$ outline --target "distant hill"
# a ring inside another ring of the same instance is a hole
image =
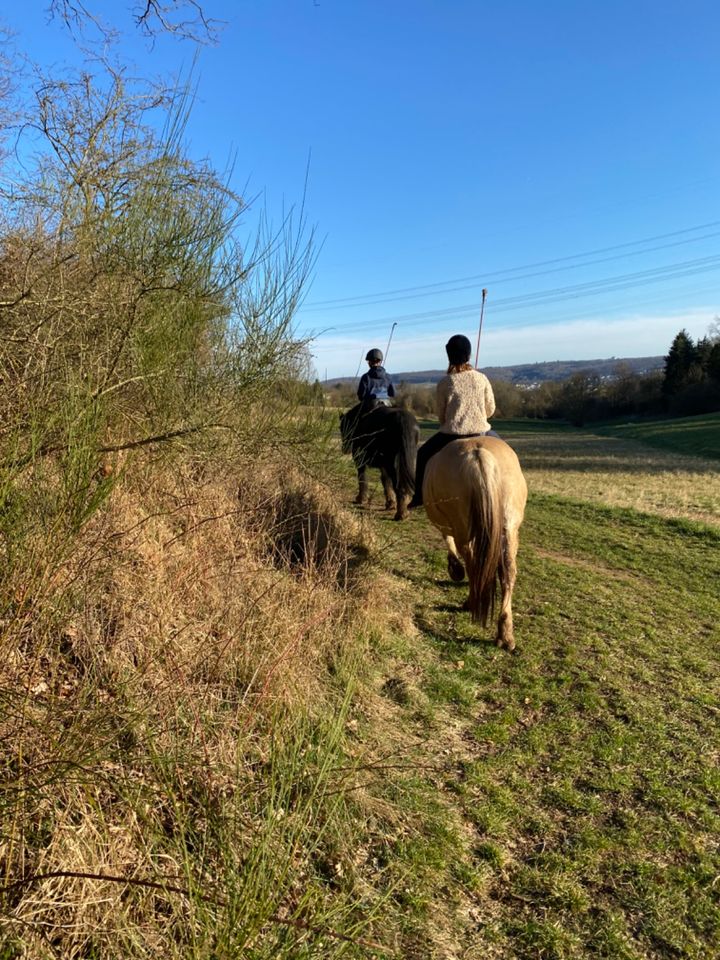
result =
[[[561,381],[578,372],[592,371],[601,377],[612,376],[620,364],[634,373],[639,374],[664,368],[664,356],[652,357],[616,358],[569,361],[555,361],[499,367],[482,367],[481,370],[491,379],[508,381],[520,386],[536,385],[546,381]],[[393,382],[420,385],[431,385],[437,383],[447,372],[443,369],[406,372],[396,372],[390,369]],[[352,377],[328,379],[327,385],[355,383],[358,378]]]

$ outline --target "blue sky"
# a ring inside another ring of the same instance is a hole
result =
[[[720,310],[720,7],[717,2],[520,0],[499,3],[441,0],[204,0],[206,13],[227,22],[217,45],[202,49],[196,69],[198,98],[188,131],[191,152],[222,168],[234,155],[236,184],[276,214],[301,198],[309,160],[306,212],[321,243],[312,285],[296,321],[299,334],[316,336],[311,345],[319,377],[353,375],[366,349],[384,347],[396,322],[387,367],[393,371],[441,367],[447,335],[463,331],[475,342],[482,288],[488,288],[480,366],[552,360],[664,354],[680,327],[700,337]],[[17,32],[16,45],[38,61],[59,66],[77,55],[57,24],[47,24],[44,0],[3,6],[2,18]],[[90,6],[127,31],[122,50],[145,73],[188,70],[194,54],[190,45],[160,37],[152,49],[133,31],[125,3],[102,1]]]

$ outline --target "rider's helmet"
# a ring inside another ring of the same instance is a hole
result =
[[[376,348],[372,348],[374,349],[369,350],[365,358],[367,362],[372,362],[376,361],[381,362],[383,358],[382,351]]]
[[[445,347],[450,364],[457,366],[468,362],[472,351],[472,347],[469,339],[463,335],[455,335],[450,338]]]

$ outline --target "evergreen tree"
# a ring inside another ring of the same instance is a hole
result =
[[[712,346],[709,354],[706,368],[709,379],[720,384],[720,340],[717,340]]]
[[[708,366],[709,360],[713,347],[713,342],[707,335],[697,341],[696,348],[696,361],[699,365],[702,371],[703,379],[707,378],[708,372]]]
[[[691,378],[691,371],[698,363],[698,351],[687,331],[683,329],[677,334],[672,343],[669,353],[665,358],[665,368],[663,386],[663,394],[667,397],[673,396],[679,392],[687,385]]]

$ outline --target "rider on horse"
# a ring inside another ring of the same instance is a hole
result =
[[[365,358],[369,365],[369,369],[361,378],[358,386],[357,395],[364,409],[368,409],[379,404],[389,405],[390,398],[395,397],[395,390],[389,376],[382,365],[383,355],[379,349],[375,348],[368,351]]]
[[[453,335],[445,346],[449,362],[448,374],[436,385],[436,407],[440,423],[440,430],[426,441],[418,450],[414,497],[407,507],[411,509],[423,505],[422,490],[425,469],[430,458],[453,440],[484,435],[499,436],[490,427],[488,419],[495,412],[495,402],[491,384],[485,375],[471,366],[469,362],[472,349],[469,339],[462,335]]]

